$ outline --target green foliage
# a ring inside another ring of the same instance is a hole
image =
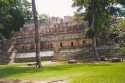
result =
[[[17,5],[18,7],[21,11],[24,17],[25,22],[32,21],[33,19],[32,11],[32,7],[31,3],[26,0],[17,0]]]
[[[125,53],[125,47],[121,47],[119,51],[123,56]]]
[[[2,34],[5,38],[9,39],[7,38],[11,38],[16,31],[20,31],[19,30],[23,25],[26,21],[30,20],[31,16],[31,14],[30,7],[31,7],[30,3],[29,3],[25,0],[0,0],[0,30],[1,36]]]
[[[94,33],[93,29],[87,29],[86,33],[86,37],[91,38],[93,37]]]
[[[38,20],[42,22],[46,22],[47,21],[49,17],[45,14],[41,14],[40,16],[39,14]]]
[[[111,16],[115,14],[115,13],[120,11],[118,11],[119,9],[115,7],[117,4],[123,5],[123,6],[125,5],[125,1],[121,0],[116,1],[118,0],[73,0],[74,4],[73,2],[73,6],[77,7],[78,8],[78,12],[79,11],[85,8],[86,9],[85,14],[85,21],[86,19],[89,23],[90,28],[92,26],[94,26],[90,29],[94,29],[91,31],[93,31],[95,36],[99,36],[97,35],[100,34],[103,30],[104,32],[105,28],[109,27],[110,22],[111,20]],[[94,18],[94,22],[93,24],[93,20]]]
[[[118,40],[118,44],[121,46],[125,46],[124,44],[125,42],[125,38],[124,40],[125,36],[125,20],[122,19],[120,20],[116,23],[111,25],[110,32],[112,34],[112,38],[115,40]]]

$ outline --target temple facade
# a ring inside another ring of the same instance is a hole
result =
[[[86,46],[91,44],[91,39],[86,38],[84,34],[84,30],[86,29],[87,25],[87,23],[85,22],[78,22],[80,23],[73,21],[73,17],[67,17],[69,16],[65,17],[64,18],[64,19],[56,17],[53,17],[49,18],[48,22],[44,23],[39,23],[39,28],[40,26],[39,30],[40,36],[40,45],[41,51],[44,50],[55,50],[59,49],[57,50],[64,49],[75,48],[86,47]],[[24,52],[35,51],[35,40],[34,42],[35,37],[34,34],[35,36],[34,24],[32,23],[28,23],[30,24],[25,24],[23,28],[22,28],[19,33],[18,31],[16,34],[16,44],[15,46],[18,52]]]
[[[86,38],[84,34],[85,34],[84,32],[87,27],[87,22],[83,21],[77,21],[73,20],[73,17],[65,16],[64,18],[54,17],[49,18],[46,22],[42,23],[41,21],[39,24],[40,41],[40,47],[41,51],[49,50],[53,50],[53,51],[58,53],[58,51],[65,49],[71,49],[84,48],[90,45],[91,43],[91,39]],[[33,52],[35,51],[35,35],[34,24],[32,23],[27,23],[29,24],[25,24],[23,28],[18,32],[17,32],[15,36],[16,40],[15,48],[16,48],[18,53]]]

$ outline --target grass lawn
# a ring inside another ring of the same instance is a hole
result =
[[[37,69],[30,67],[26,67],[26,65],[24,64],[16,64],[10,65],[0,66],[0,79],[5,79],[9,80],[11,79],[13,80],[17,79],[30,80],[65,80],[69,83],[125,83],[125,63],[101,63],[99,64],[71,64],[73,65],[66,64],[62,64],[46,65],[42,68],[44,69]]]

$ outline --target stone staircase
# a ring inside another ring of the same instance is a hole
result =
[[[1,41],[0,44],[0,64],[6,64],[13,63],[15,59],[16,51],[14,49],[14,42],[13,42],[9,40],[3,40],[5,41]]]
[[[92,57],[91,55],[90,57],[89,50],[85,48],[82,49],[77,50],[73,49],[72,51],[66,50],[68,51],[64,50],[66,51],[61,51],[57,53],[55,53],[53,60],[56,61],[66,61],[70,59],[78,59],[85,58]]]

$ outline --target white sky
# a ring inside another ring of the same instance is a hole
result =
[[[72,0],[36,0],[37,10],[39,14],[46,14],[50,16],[56,16],[60,17],[67,16],[72,16],[74,11],[74,9],[72,7]],[[32,1],[30,0],[29,0],[27,1]]]

